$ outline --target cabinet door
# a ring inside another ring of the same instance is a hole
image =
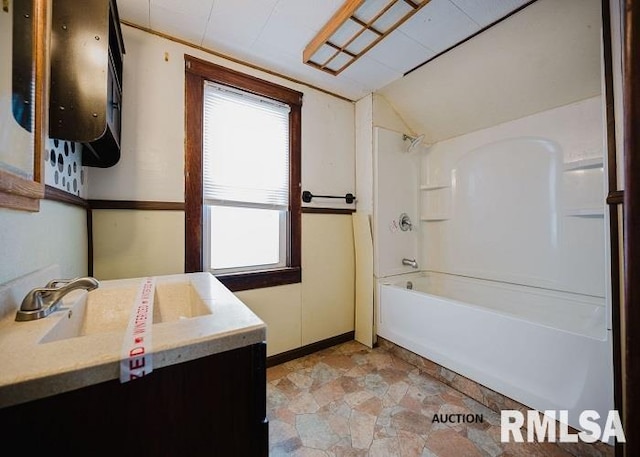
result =
[[[260,343],[157,369],[149,375],[131,382],[122,384],[116,379],[56,395],[0,409],[0,429],[5,437],[10,437],[20,444],[21,455],[145,456],[268,457],[268,423],[266,419],[266,401],[265,344]],[[38,430],[37,440],[33,436],[33,418],[47,417],[54,410],[57,419]]]
[[[108,72],[109,20],[109,2],[104,0],[85,0],[80,8],[75,0],[57,0],[53,3],[52,24],[52,37],[54,44],[51,54],[50,137],[59,139],[83,142],[90,142],[101,138],[105,132],[107,124],[105,107],[107,98]]]

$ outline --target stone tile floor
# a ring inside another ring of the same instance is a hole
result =
[[[574,457],[570,453],[551,443],[500,443],[500,415],[380,348],[370,349],[356,342],[349,342],[267,369],[267,412],[270,423],[270,456],[331,457],[349,456],[392,457],[526,457]],[[473,423],[433,423],[434,414],[481,414],[484,421]]]

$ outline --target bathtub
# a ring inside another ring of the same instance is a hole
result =
[[[613,410],[613,374],[610,332],[607,328],[606,307],[603,298],[476,279],[447,274],[427,272],[379,279],[377,285],[377,334],[386,339],[534,409],[541,410],[569,410],[569,425],[579,429],[578,416],[584,410],[597,410],[602,419],[601,428],[609,410]]]

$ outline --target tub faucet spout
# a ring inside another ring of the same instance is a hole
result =
[[[404,265],[413,267],[414,269],[418,269],[418,264],[416,260],[414,259],[403,258],[402,260],[402,264]]]
[[[89,291],[95,289],[99,286],[99,282],[93,277],[84,277],[71,280],[55,280],[50,282],[44,287],[34,289],[27,293],[23,300],[20,308],[16,314],[16,321],[28,321],[43,318],[47,316],[58,308],[63,297],[73,290],[82,289]]]

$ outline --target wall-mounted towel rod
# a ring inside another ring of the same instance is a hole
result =
[[[356,197],[353,194],[349,193],[343,196],[316,195],[314,195],[308,191],[303,191],[302,196],[302,200],[307,203],[311,202],[312,198],[316,197],[323,198],[341,199],[345,199],[346,203],[350,204],[355,202]]]

